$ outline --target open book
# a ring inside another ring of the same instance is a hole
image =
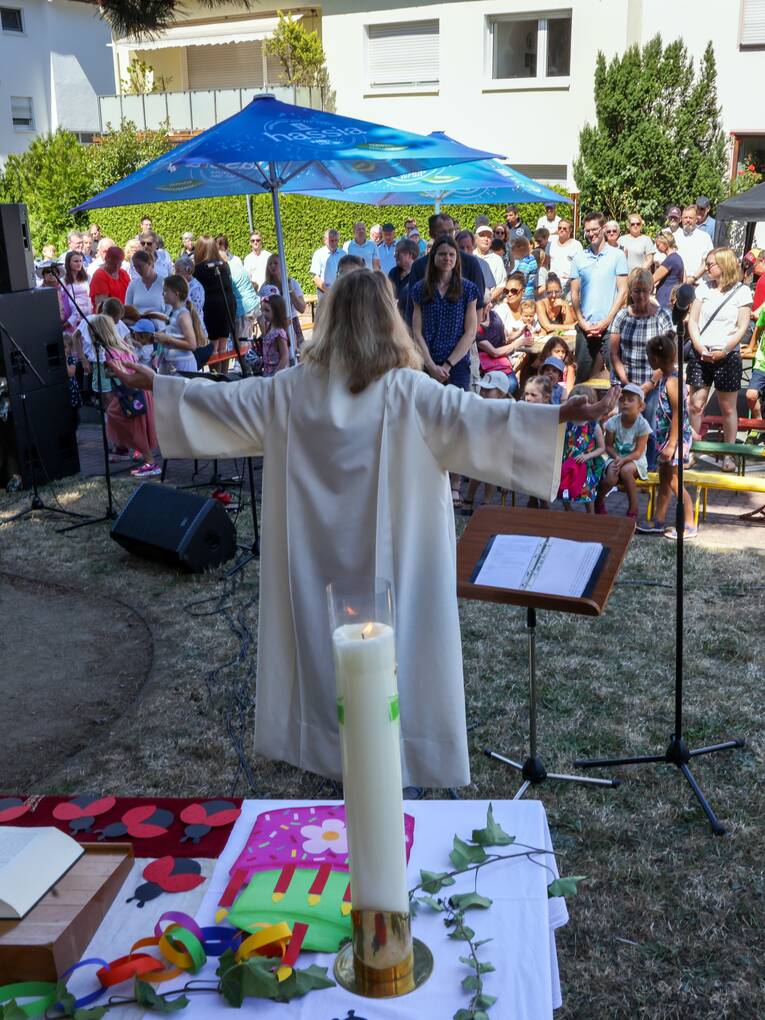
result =
[[[500,588],[522,590],[542,594],[576,597],[581,597],[590,591],[596,580],[601,566],[607,556],[607,550],[599,543],[567,540],[558,538],[503,534],[493,536],[487,544],[471,579],[474,584]]]
[[[30,828],[22,827],[0,826],[0,919],[21,919],[40,900],[84,853],[83,847],[68,835],[53,827]]]

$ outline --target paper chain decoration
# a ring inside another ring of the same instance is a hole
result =
[[[280,960],[276,974],[280,982],[290,976],[302,946],[305,926],[295,925],[293,929],[284,923],[271,926],[250,934],[229,927],[211,926],[201,927],[187,914],[175,912],[165,912],[154,927],[153,936],[136,940],[127,955],[108,961],[98,958],[85,959],[74,965],[60,976],[63,983],[75,970],[96,965],[97,988],[75,1001],[76,1010],[90,1006],[115,986],[138,977],[145,982],[160,983],[178,977],[184,972],[196,975],[210,957],[220,957],[228,948],[234,951],[238,962],[244,962],[255,954]],[[57,987],[56,983],[27,981],[0,987],[0,1006],[12,1000],[33,998],[21,1007],[28,1017],[43,1016],[56,1001]],[[149,949],[158,950],[159,956],[150,955]],[[163,922],[170,922],[163,931]]]

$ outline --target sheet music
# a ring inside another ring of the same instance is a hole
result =
[[[475,584],[508,589],[523,590],[541,594],[581,597],[586,590],[603,552],[602,544],[561,539],[519,535],[498,535],[493,537],[474,580]]]

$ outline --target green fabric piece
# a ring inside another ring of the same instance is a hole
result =
[[[400,718],[400,706],[398,693],[389,699],[389,719],[393,722]]]
[[[344,725],[344,703],[342,697],[338,697],[336,700],[336,704],[337,716],[339,725]]]
[[[281,874],[281,869],[256,873],[237,898],[227,916],[227,922],[246,931],[255,931],[255,923],[275,924],[285,920],[291,927],[297,920],[309,926],[303,945],[304,951],[337,952],[341,941],[351,937],[351,917],[341,915],[341,903],[350,879],[347,872],[331,872],[319,901],[313,908],[308,903],[309,890],[318,873],[318,869],[297,869],[288,888],[280,902],[273,902],[272,894]]]

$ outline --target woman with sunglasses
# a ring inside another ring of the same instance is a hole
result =
[[[511,245],[508,227],[506,223],[498,223],[493,227],[494,238],[502,241],[504,245],[504,251],[502,257],[507,275],[512,272],[514,267],[514,259],[511,250]]]
[[[610,220],[605,223],[604,228],[604,233],[607,244],[616,248],[620,248],[620,227],[618,222],[614,220]]]
[[[624,252],[627,259],[628,269],[644,268],[649,269],[653,261],[654,245],[650,237],[642,233],[644,222],[641,216],[635,212],[628,215],[628,233],[621,235],[618,243]]]
[[[506,338],[510,343],[522,336],[524,325],[520,308],[526,285],[526,274],[515,270],[507,279],[504,292],[504,301],[497,305],[495,309],[504,326]]]
[[[544,296],[537,301],[537,317],[543,331],[550,333],[563,328],[574,328],[576,321],[572,306],[563,298],[563,288],[561,282],[556,274],[550,270],[547,276],[546,286]]]

